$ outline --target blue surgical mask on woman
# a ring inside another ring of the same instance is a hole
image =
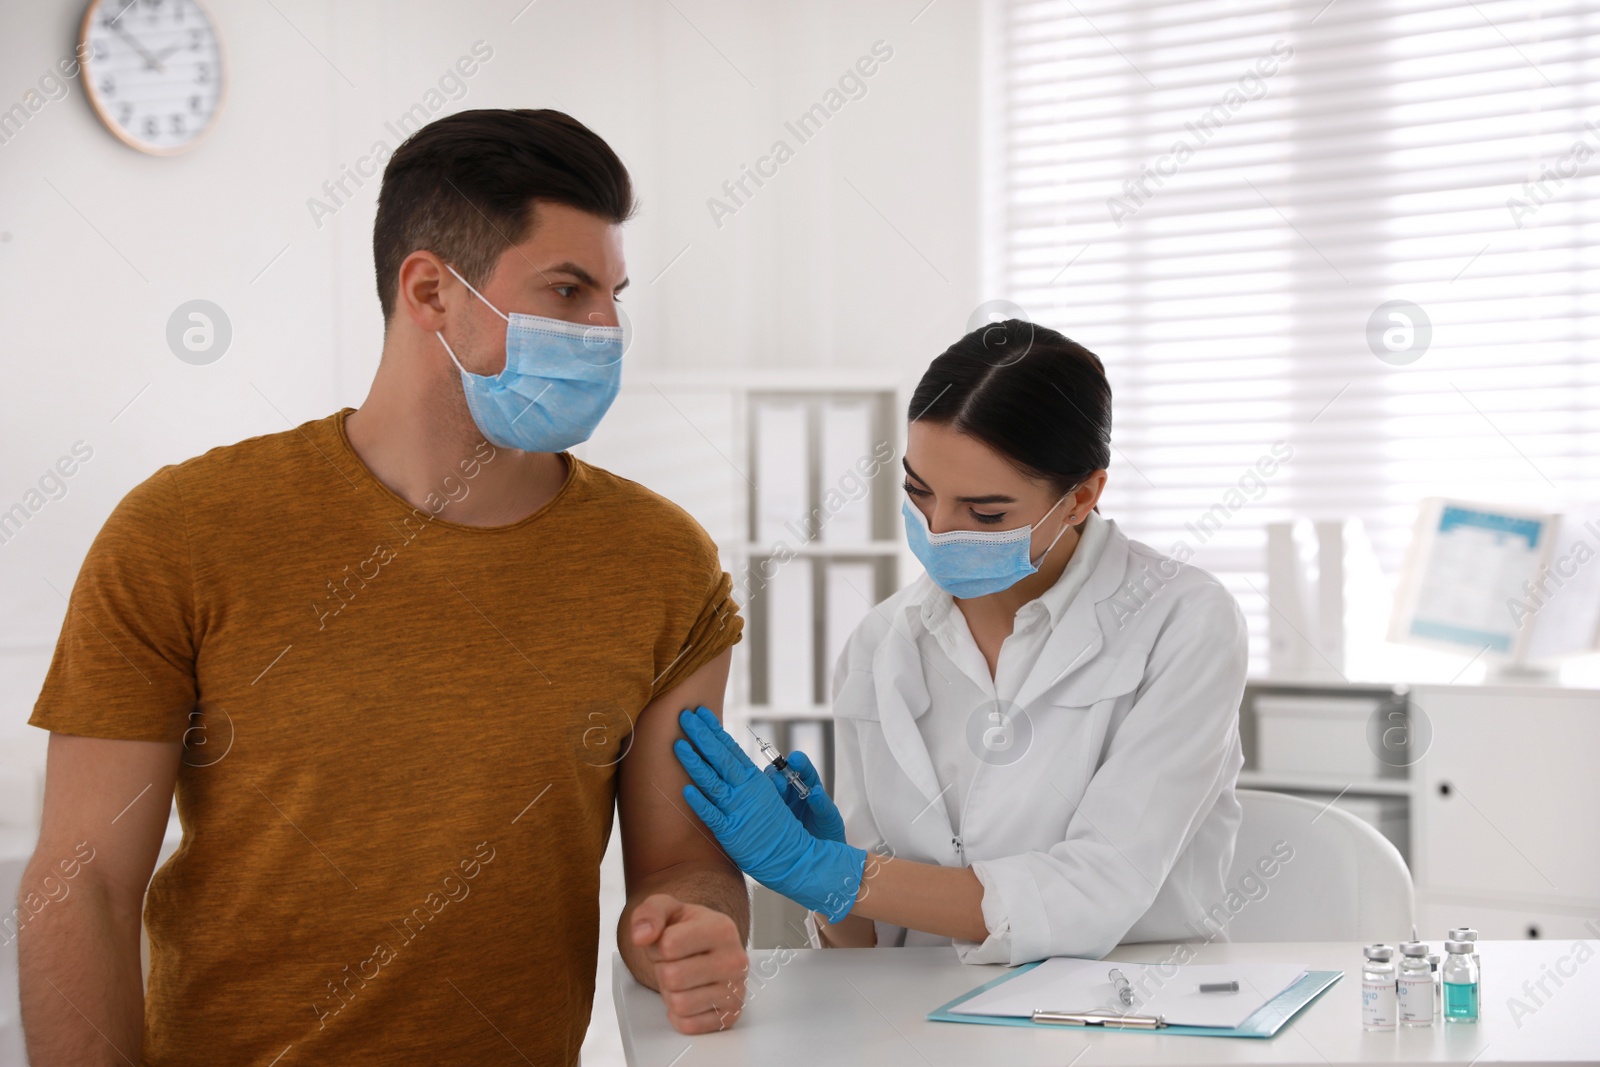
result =
[[[507,321],[505,368],[497,375],[485,376],[466,371],[438,330],[436,334],[461,374],[467,405],[480,432],[496,446],[534,452],[560,452],[589,438],[619,392],[624,333],[620,327],[592,326],[539,316],[501,312],[448,264],[447,268],[478,298]]]
[[[902,509],[909,546],[934,582],[951,596],[960,599],[980,597],[1004,590],[1037,571],[1038,565],[1066,532],[1066,524],[1036,561],[1029,557],[1033,532],[1071,495],[1065,495],[1035,524],[1002,531],[953,530],[942,533],[933,533],[924,514],[908,500],[903,501]]]

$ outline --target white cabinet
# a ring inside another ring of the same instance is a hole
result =
[[[1600,937],[1600,744],[1600,692],[1533,685],[1407,686],[1252,680],[1246,691],[1240,721],[1247,761],[1239,784],[1330,801],[1377,826],[1399,849],[1411,868],[1416,889],[1420,935],[1436,941],[1452,926],[1474,926],[1483,938]]]
[[[1559,940],[1600,938],[1600,919],[1593,910],[1558,910],[1533,906],[1486,903],[1482,899],[1460,898],[1420,893],[1421,899],[1418,910],[1419,930],[1433,933],[1436,938],[1455,926],[1470,926],[1478,931],[1480,938],[1487,940],[1543,938]]]
[[[1426,686],[1412,691],[1412,703],[1432,723],[1432,742],[1413,769],[1415,850],[1412,869],[1424,913],[1437,908],[1465,914],[1471,901],[1495,913],[1497,927],[1521,931],[1504,935],[1526,937],[1530,926],[1544,931],[1569,928],[1561,908],[1600,910],[1600,779],[1594,768],[1600,752],[1600,692],[1531,686]]]

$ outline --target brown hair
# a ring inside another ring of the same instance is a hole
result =
[[[533,230],[537,200],[568,205],[614,223],[624,222],[636,210],[630,177],[619,157],[597,134],[567,114],[549,109],[483,109],[455,113],[424,126],[399,146],[384,170],[373,234],[373,250],[378,294],[386,324],[397,302],[398,269],[407,256],[419,249],[430,250],[459,270],[472,285],[482,288],[505,248],[525,240]]]

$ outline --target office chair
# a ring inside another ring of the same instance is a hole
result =
[[[1369,823],[1334,806],[1276,792],[1238,789],[1243,816],[1227,881],[1230,902],[1212,910],[1204,930],[1225,929],[1228,940],[1246,942],[1297,941],[1395,942],[1409,938],[1415,916],[1413,882],[1404,860],[1394,845]],[[1270,877],[1263,873],[1263,866],[1276,869]]]

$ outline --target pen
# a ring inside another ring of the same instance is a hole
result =
[[[1230,981],[1207,983],[1201,983],[1198,988],[1200,993],[1227,992],[1239,992],[1239,984],[1237,980],[1230,980]]]

